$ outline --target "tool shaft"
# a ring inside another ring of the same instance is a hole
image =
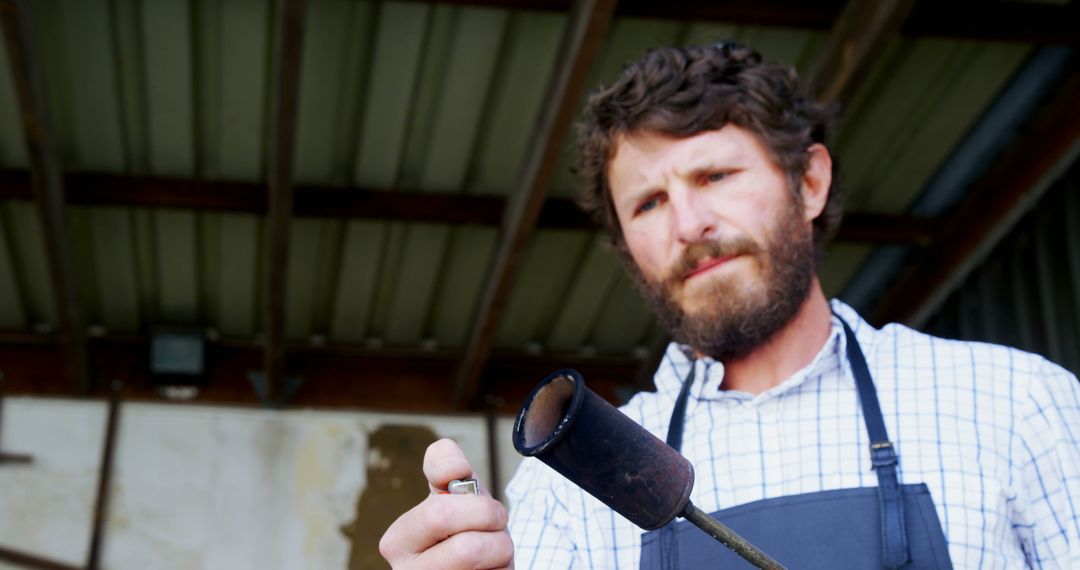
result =
[[[729,528],[696,507],[692,503],[688,503],[681,516],[723,544],[749,562],[759,568],[773,570],[785,570],[784,566],[747,541]]]

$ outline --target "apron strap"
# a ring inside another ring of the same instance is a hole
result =
[[[675,403],[670,421],[666,438],[667,445],[681,452],[681,447],[685,422],[685,413],[690,390],[695,380],[696,360],[692,358],[690,370],[683,382]],[[674,520],[660,530],[658,546],[663,568],[679,568],[679,558],[678,539],[675,531]]]
[[[883,562],[886,568],[899,568],[910,560],[902,496],[897,471],[898,457],[888,438],[874,384],[865,359],[855,335],[847,323],[837,315],[844,329],[846,339],[847,355],[855,377],[858,394],[870,440],[870,453],[873,467],[878,479],[878,491],[881,520]]]
[[[685,420],[685,411],[690,390],[695,378],[696,360],[691,360],[691,365],[689,373],[683,383],[675,403],[670,421],[666,439],[666,443],[677,451],[681,451],[681,446],[683,435]]]
[[[836,315],[843,327],[846,338],[847,356],[852,368],[870,442],[870,452],[873,468],[878,479],[879,508],[881,515],[881,530],[883,563],[886,568],[893,569],[901,567],[910,560],[910,555],[901,490],[897,471],[898,457],[888,437],[872,378],[863,353],[851,328],[840,316]],[[681,450],[685,420],[685,412],[690,390],[695,380],[696,362],[691,360],[691,368],[681,387],[672,412],[666,439],[667,444],[677,450]]]

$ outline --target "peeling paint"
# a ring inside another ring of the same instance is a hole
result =
[[[379,538],[397,517],[424,499],[429,491],[422,472],[423,456],[427,447],[438,438],[428,426],[384,425],[373,432],[369,439],[366,474],[367,483],[358,500],[355,519],[340,529],[351,543],[348,565],[349,570],[385,569],[390,567],[378,553]]]
[[[273,411],[134,403],[125,404],[117,446],[101,565],[112,570],[158,569],[163,570],[258,568],[262,570],[387,568],[377,553],[377,542],[392,520],[424,498],[428,489],[422,475],[422,457],[427,445],[438,436],[456,438],[480,474],[488,470],[483,417],[308,411]],[[105,406],[94,402],[9,398],[5,400],[5,445],[34,454],[34,464],[0,468],[0,544],[78,565],[85,559],[104,430]]]

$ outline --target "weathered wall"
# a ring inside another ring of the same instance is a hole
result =
[[[489,473],[485,423],[482,417],[298,411],[279,412],[225,408],[124,403],[121,413],[102,566],[109,568],[211,569],[386,568],[373,549],[385,526],[407,506],[423,498],[427,490],[418,466],[425,446],[436,437],[452,437],[461,443],[482,477]],[[96,402],[10,398],[5,401],[1,444],[6,451],[33,454],[33,465],[0,465],[0,545],[75,564],[85,560],[105,423],[106,404]],[[517,460],[509,441],[510,419],[499,421],[499,459],[505,484]]]

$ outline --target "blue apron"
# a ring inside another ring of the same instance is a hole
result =
[[[873,467],[878,479],[878,486],[825,491],[760,500],[710,514],[788,568],[855,569],[882,568],[927,569],[952,567],[944,535],[929,491],[925,484],[899,484],[897,470],[898,457],[888,439],[874,385],[862,351],[850,327],[841,319],[846,337],[847,355],[852,367],[869,437]],[[749,563],[686,521],[680,520],[643,534],[641,569],[753,568]],[[694,374],[693,366],[674,406],[667,443],[680,450],[687,398]]]

